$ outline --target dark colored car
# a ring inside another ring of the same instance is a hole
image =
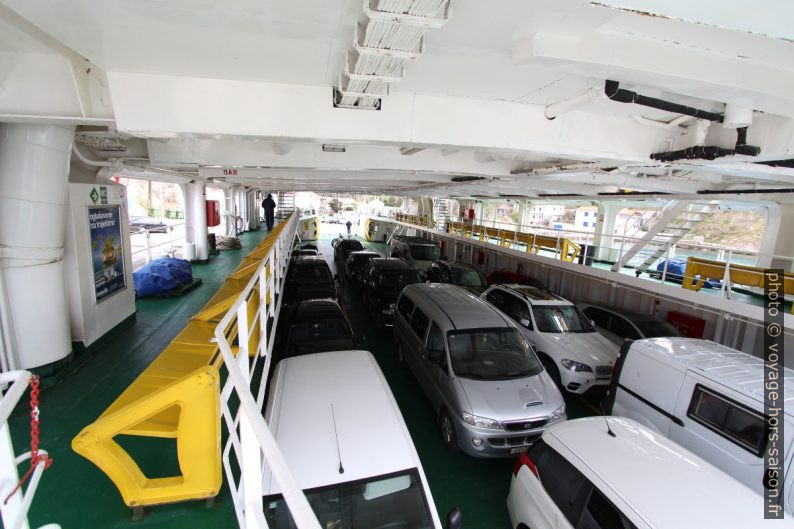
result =
[[[322,256],[298,256],[289,268],[285,284],[283,299],[285,305],[290,305],[303,300],[327,298],[338,300],[338,295],[336,282],[326,261]]]
[[[498,270],[490,273],[485,277],[489,285],[500,284],[518,284],[539,287],[540,285],[538,280],[532,277],[517,273]]]
[[[432,263],[425,272],[425,281],[436,283],[449,283],[463,287],[478,296],[488,287],[488,284],[483,276],[474,266],[465,263],[449,262],[441,260],[437,260]]]
[[[661,319],[650,316],[598,305],[586,304],[578,304],[587,317],[593,322],[598,332],[618,344],[622,344],[624,340],[632,340],[661,337],[679,337],[683,336],[675,326]]]
[[[346,257],[344,270],[346,277],[356,284],[360,284],[362,282],[364,269],[369,260],[373,258],[380,258],[381,256],[378,252],[367,250],[353,251]]]
[[[288,331],[287,341],[284,349],[283,358],[320,352],[349,350],[357,349],[360,345],[344,312],[336,301],[329,299],[303,300],[294,311]]]
[[[365,249],[363,245],[358,239],[340,237],[333,240],[332,245],[334,249],[334,260],[344,262],[347,258],[348,254],[354,251],[360,251]]]
[[[148,216],[131,216],[129,219],[130,232],[142,232],[146,231],[156,233],[167,233],[171,227],[161,220]]]
[[[405,286],[420,282],[419,274],[416,270],[403,260],[398,258],[375,258],[369,260],[364,270],[362,286],[364,302],[381,328],[393,324],[393,315],[396,302],[399,295]]]
[[[300,248],[292,251],[291,257],[295,258],[301,256],[314,256],[318,255],[318,251],[315,249]]]

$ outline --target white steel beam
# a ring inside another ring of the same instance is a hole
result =
[[[513,61],[519,64],[529,61],[557,66],[564,62],[568,71],[587,77],[609,78],[660,87],[689,96],[732,103],[794,118],[794,98],[789,87],[794,86],[794,72],[774,64],[765,64],[759,61],[747,61],[745,57],[733,56],[693,47],[615,32],[596,31],[583,38],[574,38],[560,33],[542,32],[519,40],[513,48]]]
[[[328,87],[294,85],[128,73],[112,72],[108,74],[119,130],[144,137],[176,137],[188,135],[250,136],[279,141],[290,139],[302,141],[345,143],[366,142],[448,148],[500,149],[539,152],[558,157],[601,158],[625,161],[645,161],[665,137],[665,132],[640,125],[625,117],[587,115],[572,113],[554,121],[546,120],[542,106],[505,102],[413,94],[392,94],[379,111],[369,112],[333,108]]]

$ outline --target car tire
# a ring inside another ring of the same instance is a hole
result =
[[[460,449],[458,445],[456,431],[450,415],[446,409],[443,408],[439,416],[439,425],[441,432],[442,442],[449,451],[453,453],[459,452]]]
[[[542,365],[552,379],[556,386],[562,390],[562,384],[560,375],[559,370],[553,360],[549,357],[542,353],[538,354]]]

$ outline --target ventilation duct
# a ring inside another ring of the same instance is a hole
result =
[[[419,57],[424,51],[424,34],[429,29],[440,28],[449,19],[451,12],[449,0],[364,0],[363,10],[368,20],[365,24],[357,24],[355,28],[353,48],[346,56],[345,71],[340,76],[333,95],[335,107],[376,110],[380,108],[381,98],[389,94],[389,84],[400,80],[404,77],[405,62]]]

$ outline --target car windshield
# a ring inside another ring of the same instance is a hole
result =
[[[682,336],[681,332],[675,327],[667,322],[661,321],[639,321],[635,323],[645,338],[666,337],[677,337]]]
[[[460,377],[485,380],[501,380],[533,376],[542,372],[542,366],[524,337],[515,328],[505,328],[501,329],[476,329],[449,333],[448,340],[451,363],[454,373]]]
[[[296,323],[291,330],[289,342],[289,354],[296,355],[317,352],[345,350],[355,349],[354,339],[348,326],[343,318],[326,318],[309,320]]]
[[[533,312],[536,323],[537,330],[541,332],[556,333],[570,332],[579,333],[596,332],[590,321],[576,306],[533,306]]]
[[[487,286],[482,277],[476,270],[454,267],[451,269],[452,279],[452,283],[456,285],[465,286],[483,287]]]
[[[323,264],[305,266],[307,265],[294,267],[295,272],[293,277],[299,280],[323,281],[332,282],[333,280],[330,270],[326,264],[322,263]]]
[[[309,504],[317,517],[321,527],[345,529],[349,528],[364,529],[388,528],[413,529],[428,529],[433,527],[427,499],[415,468],[402,472],[317,488],[304,491]],[[297,527],[281,494],[264,497],[264,501],[267,526],[272,529],[290,529]]]
[[[412,270],[406,270],[404,271],[392,271],[382,272],[380,278],[380,286],[387,289],[393,289],[402,288],[407,285],[417,283],[420,281],[416,272]]]
[[[427,244],[429,245],[410,245],[410,252],[411,256],[414,260],[429,261],[434,261],[440,259],[440,248],[434,245]]]

